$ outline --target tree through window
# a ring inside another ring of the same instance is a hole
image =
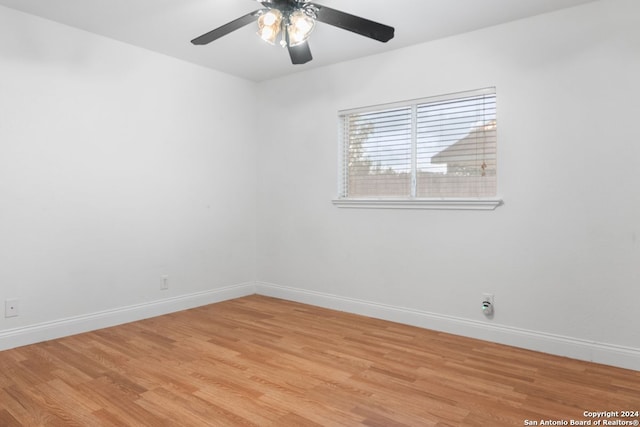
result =
[[[418,100],[412,102],[341,112],[343,155],[341,190],[340,198],[473,198],[492,197],[496,195],[497,149],[497,129],[495,88]]]

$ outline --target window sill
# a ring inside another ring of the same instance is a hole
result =
[[[355,208],[378,209],[422,209],[445,210],[494,210],[503,203],[502,199],[418,199],[335,199],[332,201],[334,205],[340,208]]]

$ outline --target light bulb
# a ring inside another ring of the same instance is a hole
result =
[[[282,19],[282,15],[280,11],[276,9],[271,9],[270,11],[261,16],[258,20],[258,30],[257,34],[265,41],[273,45],[280,31],[280,26]]]
[[[294,26],[296,31],[301,33],[306,34],[313,28],[313,21],[310,19],[297,19],[295,22]]]
[[[278,19],[276,15],[273,11],[269,11],[269,12],[264,15],[263,14],[263,19],[262,21],[265,26],[271,26],[276,23]]]
[[[270,27],[264,27],[260,35],[262,39],[266,41],[270,41],[273,37],[274,33],[273,29]]]
[[[315,20],[301,10],[297,10],[292,13],[289,20],[289,24],[287,28],[289,39],[290,46],[296,46],[306,41],[311,33],[315,25]]]

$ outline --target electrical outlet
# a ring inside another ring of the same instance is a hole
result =
[[[482,296],[482,302],[483,302],[487,301],[491,303],[491,305],[494,305],[494,294],[488,293],[483,293]]]
[[[169,288],[168,277],[167,275],[163,275],[161,278],[161,285],[160,289],[163,290],[168,290]]]
[[[482,307],[481,305],[482,310],[486,317],[493,318],[495,308],[494,305],[494,294],[487,293],[483,293],[482,298]]]
[[[19,315],[19,300],[17,299],[10,299],[5,301],[5,318],[16,317]]]

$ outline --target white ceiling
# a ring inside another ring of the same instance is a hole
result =
[[[395,27],[395,38],[385,44],[321,23],[317,25],[309,41],[314,59],[305,65],[292,65],[286,49],[266,44],[255,35],[256,26],[251,24],[205,46],[193,46],[190,40],[242,15],[263,7],[254,0],[0,0],[0,4],[12,8],[134,45],[255,81],[261,81],[299,71],[378,53],[506,22],[589,2],[595,0],[316,0],[321,4]]]

